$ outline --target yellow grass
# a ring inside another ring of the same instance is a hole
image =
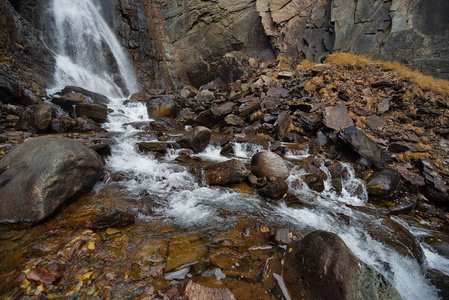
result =
[[[296,71],[299,72],[303,72],[312,70],[315,65],[314,63],[309,61],[310,60],[302,60],[300,64],[296,66]]]
[[[325,63],[338,66],[351,65],[365,66],[370,64],[374,64],[379,66],[386,71],[393,71],[397,73],[400,78],[405,79],[425,89],[429,89],[445,96],[449,96],[449,80],[437,79],[431,76],[422,74],[421,72],[413,70],[407,66],[398,62],[394,62],[375,60],[370,60],[369,58],[349,53],[334,53],[325,60]]]

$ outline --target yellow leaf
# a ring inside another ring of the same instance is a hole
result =
[[[116,234],[121,232],[121,230],[113,228],[108,228],[106,231],[107,234],[110,235]]]
[[[89,272],[88,272],[84,274],[81,276],[81,280],[86,280],[90,278],[93,273],[93,271]]]
[[[70,290],[67,294],[66,292],[66,297],[68,297],[74,294],[74,293],[73,289],[71,292]]]
[[[87,246],[89,250],[94,250],[95,248],[95,242],[91,241],[87,244],[89,245]]]
[[[40,285],[36,288],[36,290],[34,294],[34,295],[38,296],[37,295],[41,294],[44,289],[44,287],[42,284]]]

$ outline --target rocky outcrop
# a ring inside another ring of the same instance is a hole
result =
[[[195,86],[199,86],[214,79],[220,63],[222,56],[229,52],[236,51],[242,51],[250,56],[259,54],[265,51],[271,52],[268,39],[265,34],[255,7],[255,2],[248,0],[244,1],[234,0],[206,1],[168,1],[156,0],[170,40],[184,66],[191,83]]]
[[[265,31],[269,38],[277,55],[300,57],[318,62],[329,53],[344,51],[359,54],[363,54],[378,58],[406,63],[410,66],[442,78],[449,78],[448,34],[449,21],[446,16],[449,9],[449,3],[444,0],[427,1],[423,0],[416,1],[408,0],[370,1],[336,0],[317,1],[313,0],[258,0],[256,5]]]
[[[23,221],[34,222],[42,220],[50,215],[62,204],[78,193],[92,187],[101,175],[101,160],[98,154],[81,143],[68,138],[47,136],[32,139],[15,148],[0,161],[0,170],[4,170],[0,174],[0,222],[19,222]]]
[[[292,251],[288,253],[285,259],[284,270],[284,277],[292,299],[346,299],[350,300],[361,299],[402,299],[398,292],[390,282],[374,269],[358,259],[337,235],[329,232],[321,231],[317,231],[307,235],[301,240],[295,244]]]

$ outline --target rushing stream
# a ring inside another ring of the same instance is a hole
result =
[[[339,194],[332,190],[331,176],[323,161],[321,169],[328,174],[324,192],[318,193],[311,190],[302,181],[300,163],[308,156],[307,149],[290,151],[285,157],[291,170],[288,182],[291,191],[309,205],[302,207],[277,206],[264,201],[254,193],[244,193],[228,188],[204,186],[190,171],[188,167],[175,163],[180,150],[171,150],[163,159],[140,153],[136,148],[137,142],[148,141],[158,142],[157,137],[150,134],[143,134],[128,123],[150,121],[144,104],[125,101],[126,96],[138,90],[138,84],[126,54],[112,31],[103,19],[97,6],[91,0],[54,0],[49,7],[53,16],[50,28],[52,37],[48,42],[55,53],[56,59],[55,85],[49,92],[60,90],[67,85],[73,85],[104,94],[110,97],[108,122],[103,126],[110,132],[118,133],[117,141],[112,150],[112,154],[107,160],[107,168],[110,173],[123,172],[131,176],[119,183],[98,183],[96,190],[100,191],[109,185],[118,185],[129,192],[130,197],[142,199],[141,195],[145,194],[152,199],[158,199],[157,204],[150,213],[137,212],[141,220],[168,219],[181,228],[197,231],[218,231],[224,228],[230,228],[243,220],[249,223],[256,221],[274,226],[288,226],[303,235],[316,230],[325,230],[337,233],[358,257],[381,273],[393,283],[404,299],[438,299],[437,291],[425,278],[426,266],[422,267],[415,260],[406,257],[371,236],[367,226],[375,226],[378,231],[388,234],[389,228],[382,225],[376,217],[357,208],[366,207],[367,194],[362,181],[355,176],[355,172],[349,164],[342,164],[348,175],[343,182],[343,191]],[[449,276],[449,261],[438,255],[427,245],[423,247],[428,267]],[[236,156],[248,163],[253,154],[261,150],[259,146],[236,143],[234,151]],[[220,155],[220,147],[210,144],[206,150],[198,155],[203,161],[223,161],[230,158]],[[432,235],[424,229],[409,227],[410,231],[417,237]]]

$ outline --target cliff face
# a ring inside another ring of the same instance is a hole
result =
[[[449,2],[442,0],[399,0],[381,1],[371,0],[365,1],[343,0],[257,0],[257,8],[262,20],[264,28],[278,54],[287,56],[298,55],[311,60],[318,61],[326,55],[333,52],[342,51],[368,55],[377,58],[402,62],[430,74],[443,78],[449,78]]]
[[[449,78],[449,2],[442,0],[388,0],[384,1],[372,0],[363,1],[345,0],[268,0],[246,1],[225,0],[205,1],[193,0],[187,1],[157,0],[170,38],[180,57],[193,84],[198,84],[211,79],[223,55],[229,51],[240,50],[254,54],[267,48],[267,37],[276,55],[306,58],[317,62],[330,53],[344,51],[367,55],[376,58],[403,62],[426,73],[443,78]]]

